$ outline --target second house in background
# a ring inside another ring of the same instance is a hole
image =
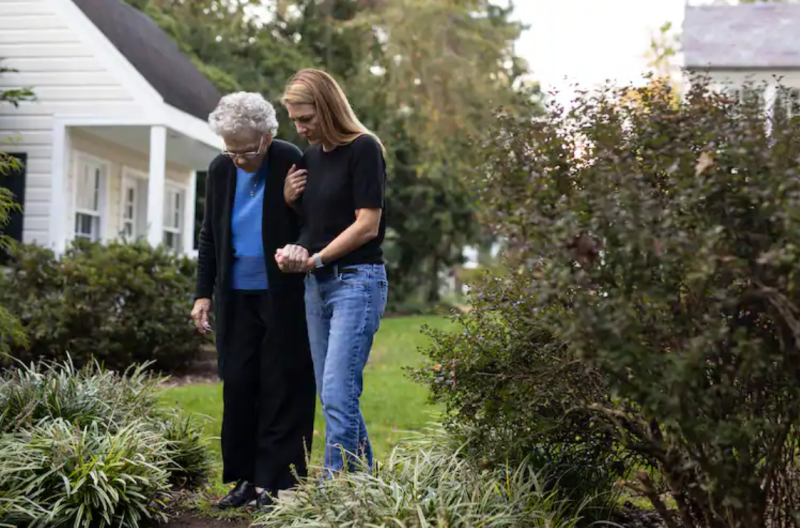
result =
[[[800,32],[800,4],[776,2],[729,5],[686,6],[682,35],[682,48],[685,68],[690,71],[709,76],[712,83],[738,97],[742,95],[742,85],[749,84],[748,93],[761,98],[766,108],[772,112],[788,112],[800,116],[800,41],[797,37]]]

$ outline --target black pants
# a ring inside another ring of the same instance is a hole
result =
[[[224,403],[221,438],[223,462],[223,481],[227,483],[245,480],[265,489],[274,491],[291,488],[296,484],[295,473],[302,478],[307,476],[306,454],[311,452],[316,396],[313,369],[308,362],[296,359],[298,343],[282,342],[268,323],[274,320],[269,296],[265,293],[232,292],[231,298],[232,304],[226,360],[223,367],[223,399]]]

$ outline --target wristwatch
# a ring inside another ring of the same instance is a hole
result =
[[[323,268],[324,264],[321,257],[319,253],[316,253],[312,255],[313,262],[316,269]]]

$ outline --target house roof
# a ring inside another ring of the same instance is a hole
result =
[[[683,26],[683,49],[685,66],[689,68],[742,69],[757,69],[761,68],[786,69],[800,68],[800,8],[800,4],[779,2],[730,5],[687,6]]]
[[[166,103],[193,116],[205,120],[221,99],[221,94],[208,78],[203,75],[192,62],[178,47],[176,43],[145,14],[121,0],[72,0],[92,22],[127,59],[163,98]]]

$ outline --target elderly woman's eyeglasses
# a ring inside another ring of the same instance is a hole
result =
[[[226,149],[221,153],[224,155],[232,159],[238,158],[247,159],[254,159],[258,157],[262,154],[265,145],[264,141],[265,137],[262,137],[260,141],[258,149],[256,151],[242,152],[232,152]]]

